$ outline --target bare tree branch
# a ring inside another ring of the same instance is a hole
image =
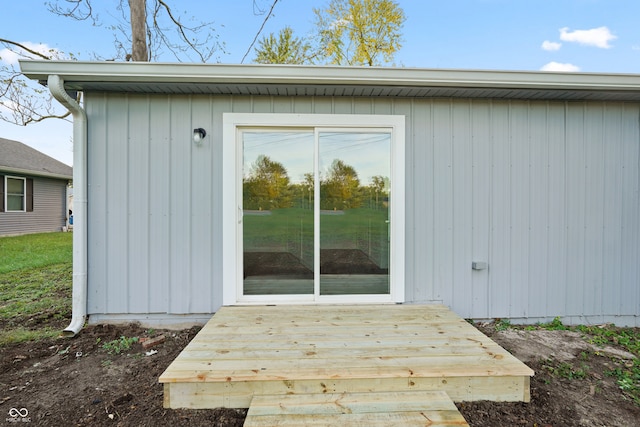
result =
[[[51,60],[52,58],[25,46],[23,44],[9,40],[0,38],[0,42],[2,43],[11,45],[16,46],[33,55],[38,56],[46,60]]]
[[[93,11],[91,4],[91,0],[65,0],[63,1],[70,6],[64,7],[59,6],[58,2],[53,3],[51,2],[46,2],[49,11],[57,15],[71,18],[80,21],[91,20],[94,25],[99,25],[99,17]]]
[[[261,26],[255,36],[253,40],[243,57],[240,64],[244,63],[244,61],[252,49],[258,38],[264,28],[265,24],[272,14],[276,4],[277,4],[278,0],[274,0],[273,4],[272,4],[270,9]],[[255,6],[255,1],[254,4]]]

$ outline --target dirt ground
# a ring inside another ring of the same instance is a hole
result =
[[[162,408],[163,390],[157,380],[161,373],[195,335],[199,328],[178,331],[150,330],[130,325],[125,327],[107,326],[88,326],[76,338],[52,340],[21,344],[1,349],[0,362],[0,425],[13,425],[82,426],[242,426],[247,410],[218,409],[206,410],[172,410]],[[629,355],[615,348],[592,347],[576,333],[565,331],[529,331],[509,329],[497,332],[492,325],[480,325],[479,328],[534,369],[536,374],[531,383],[531,403],[505,403],[483,402],[459,403],[458,407],[471,426],[619,426],[632,427],[640,424],[640,407],[625,397],[613,378],[604,374],[619,364],[629,363]],[[156,337],[163,334],[166,340],[152,349],[158,353],[148,355],[139,342],[120,354],[109,354],[103,345],[121,337]],[[581,378],[570,378],[573,367],[578,372],[587,373]]]

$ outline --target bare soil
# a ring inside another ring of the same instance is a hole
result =
[[[163,390],[157,379],[161,373],[196,334],[199,328],[177,331],[159,330],[151,331],[135,325],[121,326],[88,326],[75,338],[31,342],[2,348],[0,358],[0,425],[17,425],[80,426],[242,426],[247,410],[220,409],[202,410],[172,410],[163,408]],[[603,349],[591,346],[576,333],[565,331],[530,331],[516,330],[496,331],[493,325],[480,325],[479,328],[534,369],[536,374],[531,381],[531,403],[459,402],[458,407],[471,426],[619,426],[632,427],[640,424],[640,407],[625,396],[612,377],[605,374],[619,364],[627,363],[630,356],[616,348]],[[163,334],[166,340],[152,349],[158,352],[148,356],[140,343],[136,343],[127,351],[120,354],[109,354],[103,347],[104,343],[124,337],[156,337]],[[557,372],[566,372],[567,366],[586,373],[582,379]]]

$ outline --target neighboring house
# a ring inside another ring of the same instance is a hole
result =
[[[640,75],[293,66],[27,61],[20,63],[28,78],[49,82],[50,89],[75,115],[76,160],[88,153],[86,166],[75,180],[74,239],[80,228],[87,233],[84,261],[77,259],[77,275],[78,314],[86,308],[92,322],[137,320],[157,324],[204,321],[223,304],[445,303],[466,319],[506,318],[531,323],[561,317],[565,322],[640,324]],[[86,117],[65,93],[83,90]],[[81,203],[88,188],[87,218]]]
[[[67,189],[72,178],[72,168],[20,142],[6,139],[0,138],[0,235],[12,235],[43,232],[61,231],[66,224],[67,218]]]

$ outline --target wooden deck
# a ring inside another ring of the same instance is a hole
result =
[[[164,406],[171,408],[213,408],[218,407],[249,408],[254,396],[347,393],[428,391],[444,391],[453,401],[493,400],[498,401],[530,401],[529,381],[533,371],[449,309],[441,305],[291,306],[224,307],[220,309],[160,377],[160,382],[164,384]]]

